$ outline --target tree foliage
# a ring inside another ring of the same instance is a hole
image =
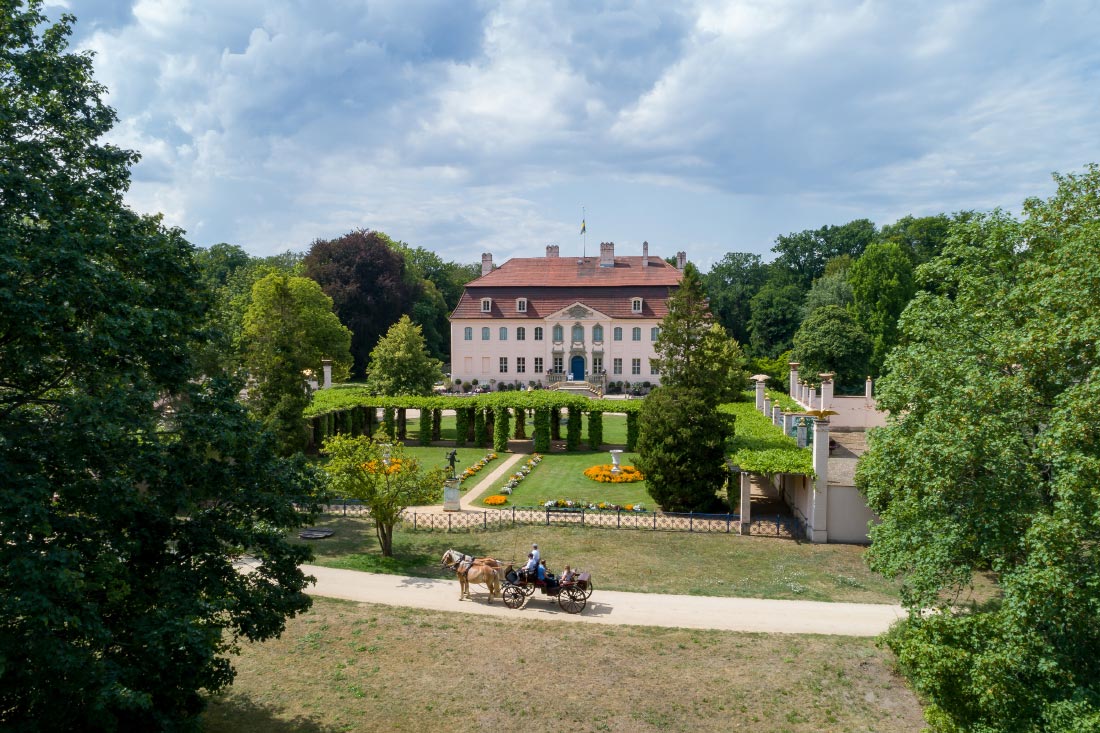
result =
[[[740,252],[727,253],[704,277],[703,281],[711,311],[715,318],[738,343],[747,344],[750,336],[751,300],[767,279],[768,266],[762,263],[759,255]]]
[[[792,273],[801,287],[808,288],[815,279],[822,276],[827,262],[836,257],[848,254],[857,259],[876,236],[875,225],[868,219],[858,219],[839,226],[828,225],[816,230],[807,230],[777,237],[776,242],[772,249],[777,255],[774,265]]]
[[[319,283],[322,289],[332,300],[339,319],[352,333],[351,352],[353,359],[352,374],[361,375],[366,371],[370,353],[384,333],[403,315],[411,312],[420,290],[419,280],[407,271],[404,256],[393,241],[383,233],[369,230],[356,230],[336,239],[314,241],[303,263],[305,275]]]
[[[751,305],[752,313],[749,326],[752,353],[757,356],[774,357],[792,347],[792,338],[801,321],[803,290],[798,285],[780,280],[769,280],[752,299]]]
[[[408,316],[403,316],[388,331],[371,352],[367,388],[371,393],[390,396],[405,395],[431,395],[433,385],[442,378],[441,363],[428,354],[420,326],[414,324]]]
[[[637,439],[638,467],[645,474],[648,493],[661,508],[667,511],[713,511],[717,503],[716,493],[722,488],[726,477],[724,462],[726,440],[731,436],[730,421],[716,409],[712,396],[695,389],[675,389],[663,386],[652,391],[645,399],[638,421],[639,434]]]
[[[424,471],[417,459],[406,452],[402,443],[384,444],[363,436],[334,435],[325,442],[322,452],[329,457],[324,469],[330,476],[332,489],[338,496],[358,499],[369,508],[383,557],[393,557],[393,529],[406,508],[440,500],[448,470],[440,467]]]
[[[836,372],[836,382],[846,385],[862,385],[868,369],[871,346],[870,340],[848,312],[840,306],[828,305],[817,309],[800,327],[793,340],[792,360],[800,363],[800,371],[816,381],[816,375],[826,372]]]
[[[718,403],[728,399],[745,386],[744,358],[739,347],[711,317],[699,278],[693,267],[688,267],[678,289],[669,300],[667,314],[662,322],[660,334],[654,346],[657,356],[654,361],[660,372],[662,386],[647,396],[638,419],[637,451],[650,495],[665,509],[675,511],[712,509],[716,492],[726,480],[722,460],[725,440],[729,433],[726,420],[716,410]]]
[[[661,377],[661,385],[676,389],[692,389],[711,396],[714,404],[730,399],[733,394],[743,390],[746,376],[743,371],[745,360],[739,345],[712,319],[700,278],[694,268],[688,267],[679,287],[668,301],[668,312],[663,320],[654,348],[656,355],[653,362]]]
[[[242,334],[246,363],[251,381],[249,395],[258,412],[278,436],[287,453],[303,448],[305,441],[302,412],[308,401],[304,384],[307,374],[320,376],[323,358],[332,359],[334,380],[345,379],[351,362],[349,351],[351,335],[332,311],[332,302],[312,279],[272,273],[255,283],[248,309],[245,314]]]
[[[181,730],[195,727],[205,691],[218,691],[234,678],[228,657],[242,639],[263,640],[280,634],[288,617],[310,606],[300,565],[309,552],[284,541],[285,533],[310,517],[295,510],[290,497],[307,500],[314,487],[310,472],[273,454],[271,442],[236,401],[239,384],[197,370],[190,355],[202,342],[207,298],[189,243],[155,217],[139,216],[122,204],[135,154],[101,142],[116,118],[101,99],[105,89],[93,81],[91,55],[66,52],[72,17],[49,26],[36,1],[24,6],[6,2],[0,20],[0,437],[0,681],[0,726],[5,730]],[[262,562],[259,572],[239,573],[233,558],[244,551]]]
[[[852,265],[849,275],[854,300],[851,309],[861,327],[871,340],[872,350],[870,364],[871,374],[877,376],[881,373],[887,355],[898,342],[897,322],[900,315],[915,294],[915,285],[911,260],[898,244],[891,243],[876,243],[869,246],[861,258]]]
[[[853,291],[848,279],[848,272],[845,270],[834,274],[826,274],[814,281],[813,285],[807,293],[803,302],[801,315],[803,323],[819,308],[826,306],[838,306],[845,309],[853,303]]]
[[[1050,200],[1027,200],[1022,223],[999,211],[954,222],[943,254],[920,269],[921,281],[938,283],[937,291],[920,293],[901,317],[902,345],[888,358],[889,374],[880,382],[879,401],[891,414],[887,427],[873,434],[856,478],[883,523],[872,528],[871,567],[904,580],[903,599],[911,615],[888,640],[919,692],[929,700],[926,717],[941,731],[1093,731],[1100,722],[1100,566],[1095,559],[1100,537],[1100,441],[1094,408],[1100,398],[1100,268],[1100,169],[1091,165],[1083,175],[1057,176],[1058,190]],[[977,569],[996,572],[1002,597],[983,607],[957,609],[954,602]]]

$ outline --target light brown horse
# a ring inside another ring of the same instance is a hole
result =
[[[500,595],[501,580],[504,570],[501,563],[492,558],[476,558],[449,548],[441,558],[441,564],[455,572],[460,584],[460,600],[470,597],[469,587],[471,583],[486,585],[489,592],[488,604],[493,597]]]

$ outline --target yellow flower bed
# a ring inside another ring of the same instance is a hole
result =
[[[630,483],[644,480],[644,475],[633,466],[625,465],[621,466],[621,470],[618,474],[612,473],[613,464],[605,464],[591,467],[584,471],[584,475],[588,478],[595,481],[605,483]]]
[[[490,506],[496,506],[505,504],[508,500],[506,496],[498,494],[499,495],[493,495],[488,497],[483,500],[483,503]]]

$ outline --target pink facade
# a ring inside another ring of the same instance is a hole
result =
[[[607,381],[660,383],[660,375],[653,372],[654,343],[667,308],[667,297],[678,285],[682,272],[656,257],[614,257],[614,244],[602,243],[600,257],[562,258],[550,247],[545,258],[515,258],[468,284],[451,318],[451,375],[467,383],[476,378],[481,385],[499,382],[540,383],[547,386],[554,371],[563,379],[582,381],[602,371]]]

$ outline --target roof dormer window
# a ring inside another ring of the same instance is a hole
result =
[[[516,311],[520,313],[527,313],[527,298],[518,298],[516,301]]]
[[[481,298],[481,313],[487,313],[491,312],[492,308],[492,298]]]
[[[642,298],[633,298],[631,302],[631,313],[642,313],[643,300]]]

